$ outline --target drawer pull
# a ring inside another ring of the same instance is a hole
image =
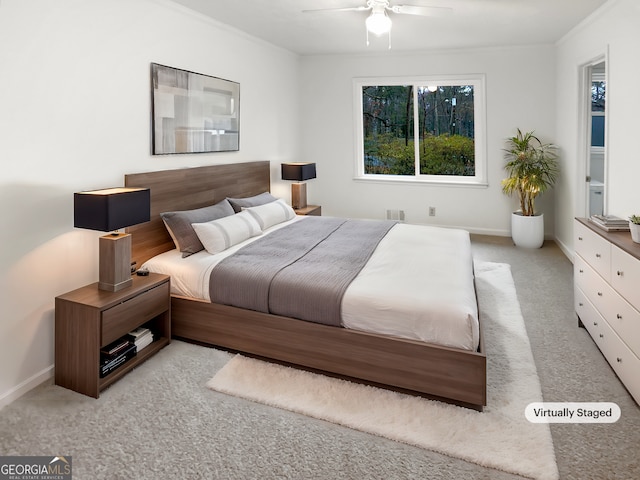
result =
[[[621,320],[623,318],[622,315],[618,314],[616,315],[617,319]]]
[[[578,306],[579,304],[579,307],[581,307],[585,305],[581,302],[579,302]]]
[[[583,237],[579,236],[578,239],[580,241],[584,240],[583,239]]]
[[[617,357],[616,360],[618,363],[622,363],[622,359],[619,357]]]
[[[597,322],[593,322],[593,325],[596,326],[599,324]]]
[[[616,271],[617,276],[623,276],[623,271],[618,270],[617,273]]]
[[[603,293],[601,292],[597,292],[597,295],[601,297],[603,296]]]
[[[595,254],[596,258],[601,258],[601,254],[597,253]]]
[[[583,269],[579,269],[579,273],[584,273],[584,270]]]
[[[600,334],[599,335],[600,338],[604,338],[604,336],[602,333]]]

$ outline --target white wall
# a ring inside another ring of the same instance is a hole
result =
[[[273,178],[279,180],[278,163],[298,159],[298,57],[242,34],[164,0],[0,0],[0,203],[2,210],[0,273],[0,407],[51,374],[53,364],[54,296],[97,280],[97,233],[73,229],[72,197],[73,191],[122,185],[125,173],[232,162],[268,159],[273,161]],[[240,152],[215,154],[150,156],[150,62],[155,62],[240,82],[240,142]],[[277,195],[288,196],[288,185],[276,180],[274,190]]]
[[[578,66],[609,49],[609,179],[609,212],[621,216],[640,212],[640,192],[634,185],[640,173],[640,164],[635,143],[640,96],[634,93],[640,67],[635,58],[640,41],[640,4],[634,0],[613,0],[555,46],[352,56],[311,56],[302,59],[163,0],[0,0],[0,203],[3,213],[0,249],[0,407],[52,373],[53,361],[53,297],[97,279],[97,233],[72,229],[72,192],[121,184],[124,173],[270,158],[274,193],[287,198],[290,185],[279,180],[279,162],[301,160],[317,162],[318,178],[308,182],[310,203],[322,204],[324,214],[381,218],[387,208],[404,209],[410,222],[465,227],[473,231],[509,235],[509,214],[517,202],[501,194],[504,139],[521,127],[561,146],[563,170],[559,185],[538,203],[545,213],[547,229],[570,251],[573,216],[578,215],[577,102]],[[355,146],[352,78],[356,77],[453,74],[485,73],[487,86],[488,188],[419,185],[406,186],[353,182]],[[238,81],[241,85],[241,146],[239,152],[155,157],[150,154],[150,118],[149,65],[151,61]],[[427,206],[436,206],[437,217],[427,217]]]
[[[510,235],[510,212],[517,209],[517,201],[503,195],[500,182],[504,175],[503,150],[506,138],[515,134],[517,126],[524,130],[534,130],[544,141],[555,142],[554,106],[555,102],[555,50],[553,46],[520,47],[420,53],[402,55],[338,56],[304,57],[301,62],[302,76],[301,81],[303,130],[302,141],[303,161],[316,161],[318,178],[308,182],[309,202],[321,204],[326,215],[382,218],[387,208],[404,210],[408,222],[464,227],[475,232]],[[443,74],[486,74],[488,188],[426,185],[392,185],[354,181],[355,142],[352,81],[354,77],[422,76]],[[545,213],[547,234],[552,234],[553,224],[552,192],[537,204]],[[436,217],[428,217],[428,206],[436,206]]]
[[[608,52],[607,118],[608,124],[608,183],[607,187],[608,213],[625,218],[631,214],[640,212],[640,191],[637,180],[640,176],[640,155],[637,145],[640,105],[640,95],[637,83],[640,78],[640,63],[637,58],[640,45],[640,3],[636,0],[611,0],[582,24],[567,35],[557,45],[557,141],[562,147],[566,173],[556,191],[556,236],[567,252],[573,252],[572,217],[585,215],[583,197],[584,159],[580,157],[579,140],[579,115],[578,88],[580,67],[595,58]]]

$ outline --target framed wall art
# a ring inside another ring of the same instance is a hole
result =
[[[152,151],[153,155],[233,151],[239,150],[239,83],[215,77],[152,63],[151,68],[152,90]]]

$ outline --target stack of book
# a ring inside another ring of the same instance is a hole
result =
[[[100,366],[100,378],[104,377],[132,358],[135,357],[137,352],[135,344],[126,337],[124,337],[108,345],[100,350],[100,355],[101,359]]]
[[[133,342],[136,347],[136,351],[139,352],[154,341],[153,334],[151,330],[147,328],[140,327],[135,330],[129,333],[129,338],[131,342]]]
[[[606,231],[628,231],[630,230],[628,221],[618,217],[611,215],[592,215],[589,220],[596,226]]]

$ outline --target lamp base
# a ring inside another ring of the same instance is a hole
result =
[[[131,276],[131,235],[124,233],[115,233],[103,236],[99,238],[99,277],[98,288],[101,290],[115,292],[131,286],[133,282]]]
[[[307,207],[307,191],[305,182],[297,182],[292,184],[291,189],[292,207],[295,209],[299,209]]]

